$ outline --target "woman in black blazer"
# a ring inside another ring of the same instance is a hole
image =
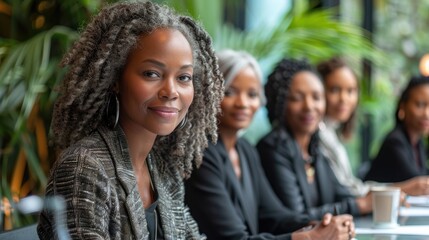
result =
[[[317,132],[318,126],[324,115],[325,107],[325,101],[323,84],[307,62],[289,59],[283,59],[270,75],[265,88],[267,99],[267,106],[269,118],[273,126],[273,130],[260,141],[257,146],[265,172],[275,192],[285,206],[299,213],[306,213],[313,219],[317,219],[327,212],[338,214],[346,213],[354,215],[366,214],[372,211],[371,195],[360,198],[354,198],[346,188],[340,184],[329,166],[327,159],[322,155],[318,145],[319,141]]]
[[[294,213],[283,206],[270,187],[262,170],[256,149],[243,138],[239,138],[239,132],[250,125],[254,114],[264,101],[261,83],[261,74],[256,60],[246,53],[229,50],[224,50],[218,54],[220,69],[224,75],[226,84],[225,96],[221,104],[222,113],[219,117],[219,141],[215,144],[210,144],[204,155],[203,163],[199,169],[195,171],[186,184],[186,202],[201,231],[207,235],[208,239],[346,239],[355,234],[351,216],[347,215],[338,216],[331,219],[331,215],[324,216],[324,226],[317,225],[309,231],[292,232],[310,223],[307,215]]]
[[[404,90],[399,100],[396,112],[396,126],[386,137],[380,149],[378,154],[372,163],[370,169],[365,178],[367,180],[372,180],[382,182],[397,182],[407,180],[417,176],[428,175],[427,160],[424,143],[423,142],[423,136],[427,136],[429,132],[429,77],[417,76],[411,78],[407,86]]]

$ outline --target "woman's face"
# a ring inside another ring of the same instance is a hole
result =
[[[324,89],[320,79],[313,73],[308,71],[301,71],[294,75],[290,85],[285,108],[285,118],[287,125],[294,135],[312,135],[317,129],[319,123],[323,117],[325,109],[325,104]]]
[[[120,123],[122,127],[138,131],[142,129],[153,133],[157,135],[166,135],[171,133],[185,116],[193,100],[194,92],[192,79],[193,75],[193,58],[191,46],[182,33],[176,30],[170,29],[158,29],[151,33],[140,37],[137,48],[131,51],[124,69],[121,80],[117,83],[116,87],[120,104]]]
[[[410,90],[410,95],[407,101],[401,104],[401,108],[404,113],[404,117],[403,121],[407,129],[419,135],[424,134],[429,134],[429,84],[425,84],[414,88]]]
[[[230,130],[235,132],[249,126],[255,113],[260,106],[261,102],[260,94],[261,92],[261,84],[254,70],[249,65],[241,70],[237,76],[233,79],[231,85],[225,90],[225,95],[221,103],[221,109],[222,111],[219,117],[220,124],[219,127],[221,131],[226,130]]]
[[[326,116],[333,120],[343,123],[350,119],[357,106],[358,100],[358,83],[356,78],[351,70],[347,67],[343,67],[337,69],[327,76],[325,80],[326,111]]]

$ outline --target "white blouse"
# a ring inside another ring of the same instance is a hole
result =
[[[326,118],[319,125],[319,133],[322,153],[328,158],[330,165],[338,180],[342,185],[346,186],[353,195],[358,196],[362,196],[366,195],[369,191],[371,186],[377,183],[373,182],[364,182],[360,179],[354,176],[345,146],[343,144],[340,140],[337,131],[339,127],[339,123],[336,122]]]

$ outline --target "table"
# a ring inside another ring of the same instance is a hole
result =
[[[419,226],[419,228],[428,234],[424,236],[420,235],[413,235],[391,234],[359,234],[359,230],[356,238],[358,240],[429,240],[429,216],[400,216],[398,219],[398,223],[402,226]],[[361,217],[355,217],[354,220],[357,231],[360,228],[371,228],[372,224],[372,215]]]

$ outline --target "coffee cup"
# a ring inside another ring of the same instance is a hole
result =
[[[383,186],[375,187],[371,188],[373,209],[373,228],[394,228],[398,226],[398,218],[400,202],[400,195],[401,191],[400,188],[395,187]]]

